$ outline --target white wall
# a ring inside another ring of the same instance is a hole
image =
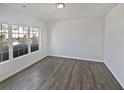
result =
[[[81,17],[83,18],[71,19],[55,21],[52,21],[48,23],[48,30],[49,34],[48,34],[50,38],[49,39],[49,55],[53,55],[65,57],[75,58],[79,59],[88,60],[103,62],[104,58],[104,17]]]
[[[48,22],[48,31],[49,29],[48,37],[49,35],[48,41],[50,42],[47,42],[47,29],[45,24],[46,23],[42,21],[42,22],[35,18],[31,16],[30,15],[17,10],[17,9],[8,8],[5,6],[1,6],[0,4],[0,23],[6,23],[10,25],[12,24],[25,25],[30,26],[34,26],[42,28],[41,35],[41,51],[36,52],[30,55],[25,55],[7,62],[0,63],[0,81],[10,76],[19,71],[32,64],[36,62],[47,55],[47,46],[48,48],[49,55],[53,55],[69,57],[77,58],[82,59],[99,61],[103,61],[105,56],[105,61],[105,62],[114,75],[118,80],[124,88],[124,72],[123,74],[124,68],[123,69],[124,63],[124,35],[123,37],[124,31],[124,4],[119,4],[109,13],[106,15],[105,20],[106,26],[104,27],[104,17],[85,17],[76,19],[72,19],[60,21],[54,21]],[[105,55],[104,54],[104,39],[105,41]],[[105,27],[105,32],[104,34],[104,29]]]
[[[113,8],[113,10],[106,15],[105,21],[106,24],[105,37],[106,35],[105,40],[105,61],[107,65],[116,78],[120,83],[123,87],[124,89],[124,4],[118,4],[117,6]]]
[[[36,62],[46,56],[47,56],[47,47],[46,49],[47,45],[46,46],[47,38],[46,40],[47,36],[47,29],[45,24],[46,23],[42,21],[42,22],[38,19],[34,17],[30,16],[30,15],[25,13],[20,10],[10,7],[7,7],[3,5],[0,5],[0,23],[6,23],[10,25],[13,24],[22,25],[37,27],[41,28],[40,34],[41,36],[41,40],[40,44],[41,46],[41,50],[33,53],[32,54],[28,54],[11,60],[9,61],[4,62],[0,63],[0,81],[3,80],[19,71],[32,64]]]

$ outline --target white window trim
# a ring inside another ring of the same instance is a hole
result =
[[[8,36],[9,40],[9,60],[12,60],[13,58],[13,46],[12,33],[12,25],[10,24],[8,24],[8,34],[9,38]]]
[[[19,56],[15,58],[13,56],[13,45],[12,32],[12,25],[17,25],[15,24],[1,23],[0,21],[0,24],[7,24],[8,26],[8,35],[9,43],[8,41],[9,51],[9,59],[1,62],[0,63],[1,64],[7,63],[13,61],[17,59],[20,59],[26,56],[30,56],[30,55],[41,51],[41,46],[42,48],[41,43],[42,38],[41,40],[42,37],[41,36],[41,30],[42,32],[41,28],[33,26],[19,25],[16,26],[23,26],[24,28],[24,26],[28,27],[28,54],[26,54]],[[30,27],[38,28],[38,45],[39,49],[35,51],[31,52],[30,39]]]

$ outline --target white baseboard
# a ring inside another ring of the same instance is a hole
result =
[[[110,71],[114,76],[119,83],[122,87],[124,90],[124,85],[122,84],[120,79],[119,78],[114,72],[111,67],[111,66],[108,65],[106,61],[105,63],[106,65]]]
[[[96,62],[104,62],[108,68],[114,76],[119,83],[122,87],[124,90],[124,85],[122,84],[120,78],[119,80],[119,76],[118,78],[115,73],[114,73],[112,69],[107,63],[108,62],[103,61],[105,60],[100,60],[88,59],[84,58],[74,57],[67,56],[57,55],[49,54],[49,56],[53,56],[57,57],[68,58],[75,59],[84,60]]]
[[[66,58],[76,59],[83,60],[96,62],[100,62],[104,63],[104,60],[100,60],[90,59],[85,58],[73,57],[67,56],[57,55],[49,54],[49,56],[53,56]]]

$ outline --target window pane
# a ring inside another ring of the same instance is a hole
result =
[[[19,33],[23,34],[23,27],[21,26],[19,26]]]
[[[2,32],[5,33],[9,32],[8,31],[6,28],[2,28]]]
[[[36,32],[36,37],[38,37],[38,32]]]
[[[12,35],[13,41],[17,41],[18,39],[18,34],[14,34],[14,32]]]
[[[23,39],[24,35],[23,34],[19,34],[19,39],[18,37],[19,44],[23,43]]]
[[[18,30],[12,30],[13,34],[18,34]]]
[[[2,50],[7,50],[8,48],[8,42],[2,42],[2,47],[1,45]]]
[[[33,35],[31,39],[31,43],[33,44],[37,44],[38,42],[37,36],[35,35]]]
[[[27,27],[20,26],[15,28],[18,28],[18,31],[16,31],[16,35],[14,31],[12,32],[13,40],[13,54],[14,58],[20,56],[21,56],[28,53],[28,27]],[[24,32],[24,30],[25,30],[25,31]]]
[[[28,52],[28,44],[27,47],[25,47],[23,51],[24,51],[24,54],[27,54]]]
[[[2,24],[0,27],[1,27],[0,30],[0,62],[4,61],[9,59],[9,52],[8,39],[8,25],[6,24]]]
[[[18,30],[19,27],[15,25],[12,25],[12,30]]]
[[[13,49],[16,50],[18,49],[19,45],[19,43],[17,42],[13,42]]]
[[[2,31],[1,36],[1,41],[4,42],[8,42],[8,31],[7,33],[3,33]]]
[[[16,50],[15,48],[13,51],[13,55],[14,59],[16,57],[18,57],[18,49]],[[15,46],[14,45],[14,47],[15,47]]]
[[[24,34],[23,40],[23,44],[28,44],[28,35],[26,34]]]
[[[24,29],[23,33],[24,31],[24,33],[28,33],[28,27],[25,26]]]
[[[13,56],[14,58],[19,56],[19,52],[18,54],[19,50],[18,52],[19,46],[19,42],[15,41],[17,42],[13,42]]]
[[[31,52],[39,50],[38,39],[38,28],[30,28],[30,40],[31,48]]]
[[[6,24],[2,24],[2,28],[4,29],[8,29],[8,25]]]
[[[19,50],[19,56],[23,55],[23,47],[24,46],[20,45]]]
[[[8,51],[4,52],[2,54],[2,60],[4,61],[9,59],[9,55]]]

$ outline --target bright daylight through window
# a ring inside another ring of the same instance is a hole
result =
[[[39,43],[38,45],[39,39],[38,41],[39,36],[38,34],[39,30],[38,28],[34,28],[25,26],[22,26],[12,25],[12,35],[9,35],[9,29],[7,24],[1,24],[0,27],[0,62],[4,61],[9,60],[9,54],[13,54],[13,58],[15,58],[29,53],[32,52],[39,50]],[[13,52],[11,53],[9,53],[9,47],[13,49]],[[13,36],[9,39],[12,39],[10,43],[9,44],[9,40],[8,36]],[[12,44],[13,46],[10,45]]]
[[[13,25],[12,27],[12,31],[13,45],[13,54],[14,58],[28,53],[28,27],[19,26]]]
[[[8,25],[6,24],[1,24],[0,27],[0,62],[3,61],[10,59],[9,58],[9,52],[8,39]]]
[[[30,28],[30,40],[31,48],[31,52],[35,51],[39,49],[38,40],[38,28]]]

